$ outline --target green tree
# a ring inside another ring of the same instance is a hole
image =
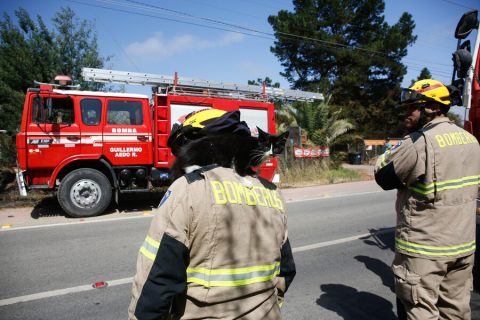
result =
[[[298,127],[297,118],[297,111],[294,106],[290,103],[283,101],[275,102],[275,106],[276,124],[278,130],[283,131],[289,130],[290,127]]]
[[[55,15],[53,31],[48,29],[40,16],[33,20],[26,10],[20,8],[14,12],[14,19],[5,13],[0,21],[0,130],[7,130],[7,135],[12,137],[20,123],[25,93],[28,88],[33,86],[34,80],[41,82],[52,82],[55,75],[60,74],[70,75],[85,88],[92,89],[102,89],[102,84],[89,84],[81,81],[80,73],[82,67],[94,67],[101,68],[109,58],[101,58],[98,52],[97,40],[93,24],[86,21],[79,21],[70,8],[63,8]],[[2,154],[2,158],[6,156]]]
[[[341,143],[350,142],[351,139],[357,139],[360,137],[351,131],[356,128],[352,122],[345,118],[345,114],[342,108],[336,105],[330,105],[330,96],[325,101],[319,102],[296,102],[292,104],[284,104],[282,109],[278,110],[276,114],[277,118],[277,124],[284,127],[293,126],[298,126],[307,132],[311,143],[318,146],[331,147]]]
[[[41,17],[37,17],[37,23],[35,23],[24,9],[20,9],[15,12],[17,19],[16,25],[9,16],[4,14],[3,19],[0,23],[0,129],[7,130],[9,135],[13,135],[19,124],[23,105],[24,93],[28,87],[32,86],[34,80],[41,81],[51,80],[55,73],[55,64],[56,58],[52,43],[52,35],[45,26]]]
[[[410,86],[411,86],[417,81],[427,79],[432,79],[432,76],[428,68],[424,67],[421,71],[419,75],[416,80],[413,80],[412,78],[411,82]]]
[[[332,105],[343,105],[348,118],[363,132],[372,135],[381,135],[399,130],[401,122],[393,107],[397,102],[403,77],[407,70],[400,60],[407,55],[407,47],[417,39],[412,33],[415,25],[410,14],[403,13],[398,22],[391,26],[386,22],[383,14],[385,5],[383,0],[293,0],[294,12],[280,10],[277,15],[268,17],[275,33],[276,40],[271,50],[279,59],[284,69],[283,74],[295,89],[320,91],[327,95],[332,95]]]
[[[258,80],[248,80],[248,85],[263,85],[263,83],[265,83],[267,87],[281,88],[280,87],[280,83],[278,82],[273,83],[273,82],[272,78],[271,80],[268,76],[263,79],[259,78],[256,79]]]
[[[81,74],[82,67],[102,68],[106,62],[110,61],[110,57],[103,58],[99,55],[97,42],[97,38],[94,24],[90,21],[83,20],[81,21],[76,17],[74,11],[69,8],[63,8],[54,16],[53,21],[57,31],[55,38],[56,51],[58,55],[57,65],[59,73],[71,76],[75,83],[80,84],[82,89],[91,90],[99,90],[104,88],[104,84],[83,81]]]

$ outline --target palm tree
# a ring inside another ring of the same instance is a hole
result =
[[[307,132],[309,137],[308,144],[318,146],[332,148],[333,146],[349,144],[362,140],[363,138],[352,131],[356,128],[353,123],[343,116],[342,107],[330,104],[331,95],[327,99],[319,103],[301,102],[296,102],[292,105],[288,104],[280,104],[277,109],[277,127],[284,128],[297,125]],[[323,167],[329,167],[332,162],[330,158],[322,160]]]
[[[344,143],[361,138],[360,136],[350,133],[355,127],[353,123],[347,119],[343,117],[342,107],[329,104],[332,96],[328,96],[327,99],[319,103],[305,102],[296,102],[293,104],[278,104],[276,114],[278,127],[282,128],[294,126],[299,126],[308,132],[311,142],[316,145],[326,147],[330,147],[340,143]]]
[[[314,144],[321,146],[328,147],[358,139],[358,135],[352,134],[351,132],[355,127],[348,119],[341,118],[342,110],[333,106],[328,107],[328,104],[322,103],[319,107],[320,125],[316,128],[314,128],[311,139]]]
[[[298,127],[297,118],[297,110],[293,105],[283,101],[275,101],[275,110],[277,130],[284,131],[288,130],[288,128],[293,127]]]

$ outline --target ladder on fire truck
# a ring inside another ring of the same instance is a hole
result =
[[[158,94],[204,95],[215,97],[245,100],[265,100],[278,99],[290,101],[305,101],[324,100],[323,94],[296,90],[285,89],[255,85],[245,85],[188,78],[178,77],[177,73],[173,76],[160,75],[103,69],[89,68],[82,68],[82,75],[84,80],[88,81],[108,83],[131,84],[140,85],[149,85],[156,88]]]

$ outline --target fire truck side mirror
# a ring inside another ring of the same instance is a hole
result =
[[[478,29],[479,25],[478,16],[478,10],[472,10],[466,13],[465,13],[459,21],[456,28],[455,33],[455,38],[460,39],[465,39],[474,29]]]
[[[452,59],[454,63],[455,70],[457,71],[457,77],[460,78],[465,78],[472,63],[472,55],[467,49],[463,48],[462,49],[458,49],[453,55]]]

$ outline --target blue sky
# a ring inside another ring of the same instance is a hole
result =
[[[39,14],[50,27],[53,14],[63,7],[72,7],[78,18],[95,21],[101,56],[114,56],[109,64],[112,69],[170,75],[177,71],[180,76],[245,84],[248,80],[268,76],[285,88],[290,85],[280,75],[282,67],[269,48],[273,43],[272,30],[267,21],[268,16],[277,14],[280,9],[292,10],[291,0],[183,0],[167,1],[141,0],[136,1],[116,0],[0,0],[0,10],[13,16],[14,9],[24,7],[33,17]],[[390,25],[397,22],[401,14],[406,11],[411,13],[416,24],[414,32],[418,37],[416,43],[408,49],[408,55],[403,61],[408,67],[408,72],[402,85],[409,86],[410,80],[417,77],[423,67],[429,68],[434,78],[446,83],[450,82],[452,71],[451,55],[457,45],[453,35],[458,20],[464,12],[474,8],[480,9],[480,0],[386,0],[385,18]],[[127,91],[149,94],[149,88],[128,86]],[[247,28],[267,33],[259,37],[251,36]],[[232,28],[226,24],[241,26],[247,29]],[[219,21],[225,24],[212,24],[208,19]],[[242,33],[226,31],[234,29]],[[146,9],[142,4],[146,4],[150,7]]]

